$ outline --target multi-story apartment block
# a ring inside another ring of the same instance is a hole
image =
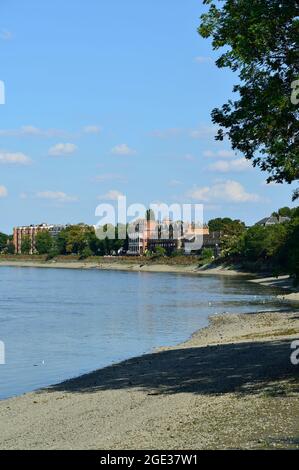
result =
[[[53,225],[42,224],[38,225],[33,225],[27,226],[15,227],[13,231],[13,240],[15,247],[15,253],[22,253],[22,241],[24,237],[28,237],[30,241],[30,249],[29,253],[33,255],[36,251],[35,245],[36,235],[43,231],[48,231],[52,237],[56,237],[65,227],[64,225]]]

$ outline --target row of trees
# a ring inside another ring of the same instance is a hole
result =
[[[96,255],[101,256],[117,253],[120,248],[127,249],[128,240],[118,240],[118,227],[114,228],[115,232],[115,239],[111,240],[107,236],[100,240],[96,235],[94,227],[83,224],[78,224],[67,227],[59,233],[57,237],[52,237],[48,231],[42,231],[37,234],[35,238],[34,245],[36,253],[40,255],[46,255],[51,258],[61,255],[68,255],[72,254],[77,255],[83,258]],[[12,237],[0,232],[0,253],[11,254],[15,254],[15,247],[13,243]],[[21,250],[22,254],[29,254],[33,245],[29,236],[22,237]],[[107,231],[110,227],[106,226],[103,231]]]
[[[42,231],[36,235],[35,244],[36,252],[41,255],[48,255],[48,257],[53,257],[61,255],[69,255],[71,254],[80,256],[82,258],[86,258],[90,256],[102,256],[117,253],[120,248],[125,247],[126,241],[118,239],[118,227],[115,228],[115,239],[112,240],[107,237],[103,239],[99,239],[96,235],[94,227],[83,224],[80,224],[67,227],[59,233],[57,237],[53,238],[48,231]],[[30,244],[26,239],[22,241],[22,253],[29,253],[30,249]],[[109,227],[105,227],[106,231]]]
[[[15,248],[13,243],[12,236],[7,235],[1,232],[0,233],[0,253],[4,252],[5,253],[12,254],[15,252]]]

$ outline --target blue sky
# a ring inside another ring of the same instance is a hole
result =
[[[231,151],[229,142],[219,143],[214,141],[210,113],[213,107],[223,104],[231,95],[232,85],[238,81],[229,71],[217,69],[209,41],[202,40],[197,33],[199,17],[205,8],[200,0],[84,0],[61,1],[55,0],[2,0],[0,8],[0,53],[1,57],[0,80],[4,81],[6,89],[6,104],[0,106],[0,191],[1,231],[11,232],[14,225],[46,222],[53,223],[96,223],[95,210],[98,203],[112,201],[119,193],[127,195],[128,203],[173,202],[202,202],[205,206],[205,220],[219,216],[240,218],[251,224],[281,206],[290,205],[292,185],[265,185],[266,176]]]

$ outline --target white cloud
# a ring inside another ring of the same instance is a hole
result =
[[[128,146],[127,144],[122,144],[115,146],[111,151],[112,154],[119,155],[127,156],[136,154],[136,151]]]
[[[170,138],[184,137],[196,139],[208,139],[215,136],[217,133],[218,127],[211,125],[202,124],[195,128],[191,129],[185,128],[168,128],[159,130],[155,130],[150,133],[150,136],[157,138],[163,139]]]
[[[211,57],[205,56],[198,56],[196,57],[195,58],[195,62],[202,64],[207,63],[213,63],[213,59]]]
[[[116,190],[109,190],[108,192],[98,197],[99,200],[106,200],[115,201],[119,199],[119,198],[125,196],[120,191]]]
[[[31,159],[27,156],[24,154],[19,152],[15,153],[4,152],[0,152],[0,164],[6,164],[27,165],[31,163]]]
[[[169,138],[176,137],[182,134],[183,130],[184,129],[176,128],[167,128],[169,129],[155,130],[150,133],[151,136],[156,138],[163,139]]]
[[[223,160],[219,160],[209,166],[209,170],[223,173],[232,172],[241,172],[246,171],[252,169],[252,166],[248,160],[244,158],[238,158],[240,159],[230,160],[229,161]]]
[[[5,41],[8,41],[13,39],[13,33],[11,31],[4,29],[3,28],[0,32],[0,38]]]
[[[36,127],[31,125],[26,125],[28,126],[22,126],[19,131],[20,133],[20,134],[32,136],[38,136],[42,135],[44,131]]]
[[[217,156],[219,156],[221,158],[231,158],[235,156],[236,154],[236,152],[232,150],[221,150],[217,152]]]
[[[187,196],[188,197],[195,200],[202,201],[208,201],[209,199],[209,195],[211,188],[209,187],[203,187],[197,188],[199,187],[194,187],[192,190],[188,191]]]
[[[179,186],[183,184],[180,180],[172,179],[174,180],[169,181],[169,186],[170,186],[174,187]]]
[[[187,161],[193,161],[197,160],[195,158],[192,154],[187,154],[183,156],[183,159]]]
[[[272,187],[278,185],[282,184],[275,181],[272,181],[268,183],[267,181],[263,181],[261,184],[262,186],[267,187]]]
[[[100,183],[107,181],[119,180],[120,181],[125,181],[125,179],[123,175],[114,173],[105,173],[107,174],[103,174],[95,176],[94,181]]]
[[[83,128],[83,132],[87,134],[100,134],[102,132],[102,128],[100,126],[96,125],[88,125]]]
[[[74,202],[78,200],[78,198],[74,196],[67,195],[66,193],[59,191],[54,191],[46,190],[48,191],[38,192],[36,195],[37,198],[42,199],[46,199],[59,202]]]
[[[236,156],[236,152],[232,150],[221,150],[215,151],[207,150],[203,152],[203,156],[206,157],[211,158],[209,157],[224,158],[232,158]]]
[[[31,125],[24,125],[19,128],[15,129],[0,129],[0,136],[5,137],[40,137],[47,138],[58,137],[62,137],[68,135],[64,131],[57,129],[41,129],[35,126]]]
[[[199,187],[195,187],[186,194],[192,199],[204,202],[230,202],[237,203],[254,202],[258,202],[260,199],[258,195],[253,193],[248,193],[245,189],[239,182],[232,180],[227,180],[218,182],[210,186]]]
[[[194,139],[203,139],[211,137],[214,137],[217,133],[217,129],[219,129],[215,126],[209,125],[200,125],[199,127],[190,131],[190,136]]]
[[[77,149],[77,147],[75,144],[69,143],[59,143],[50,148],[48,154],[51,156],[64,156],[73,154]]]
[[[44,129],[38,127],[33,125],[23,125],[18,128],[12,129],[0,129],[0,136],[5,137],[17,137],[21,138],[26,137],[49,138],[53,138],[58,137],[67,139],[76,136],[76,137],[80,136],[80,132],[74,133],[68,132],[64,130],[52,128]],[[102,132],[102,128],[97,125],[87,125],[81,129],[81,133],[88,134],[99,134]]]
[[[8,194],[8,192],[5,186],[1,186],[0,184],[0,198],[3,198],[7,196]]]

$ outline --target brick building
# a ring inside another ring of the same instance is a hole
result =
[[[22,240],[24,237],[28,237],[30,241],[30,249],[29,253],[32,254],[36,253],[35,242],[37,234],[43,231],[48,231],[52,237],[56,237],[65,227],[64,225],[53,225],[42,224],[38,225],[34,225],[15,227],[13,231],[13,241],[15,248],[15,252],[19,254],[22,252]]]
[[[207,226],[203,226],[190,223],[184,224],[181,222],[173,222],[170,220],[164,220],[160,222],[152,220],[140,219],[129,225],[129,248],[127,254],[130,255],[141,256],[145,254],[147,250],[151,251],[155,251],[158,246],[164,248],[168,254],[180,249],[185,250],[186,245],[195,241],[195,239],[203,239],[203,237],[209,235],[209,229]]]

